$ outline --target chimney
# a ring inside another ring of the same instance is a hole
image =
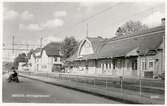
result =
[[[161,21],[161,25],[164,26],[165,26],[165,18],[162,18]]]

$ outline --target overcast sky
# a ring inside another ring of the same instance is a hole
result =
[[[3,39],[4,43],[11,43],[12,37],[10,36],[14,35],[17,43],[39,43],[40,36],[44,36],[44,42],[55,41],[59,41],[63,39],[67,36],[74,36],[78,39],[82,39],[86,37],[86,25],[88,22],[88,28],[89,36],[101,36],[106,38],[113,37],[115,32],[118,27],[124,23],[129,20],[139,20],[144,23],[151,27],[155,26],[160,24],[161,18],[164,17],[164,12],[165,4],[162,2],[129,2],[124,3],[112,2],[102,2],[98,3],[98,2],[93,3],[85,2],[80,3],[78,2],[53,2],[55,3],[49,2],[42,3],[38,2],[25,2],[21,3],[17,2],[16,3],[12,2],[5,2],[4,5],[4,32]],[[96,16],[86,21],[82,22],[81,21],[107,8],[109,8],[104,12],[100,13]]]

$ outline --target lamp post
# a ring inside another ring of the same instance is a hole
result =
[[[124,94],[123,83],[125,71],[125,62],[126,58],[124,56],[123,59],[123,70],[122,77],[120,77],[121,83],[121,88],[122,98],[124,102]]]
[[[142,90],[142,86],[141,75],[141,71],[142,69],[141,68],[142,66],[140,54],[140,51],[137,51],[138,57],[138,64],[139,68],[138,66],[139,74],[139,94],[141,97],[142,92],[141,94]],[[140,49],[140,42],[137,42],[137,48]],[[137,41],[139,39],[135,38],[137,39],[133,39]]]
[[[141,76],[141,71],[142,63],[140,61],[140,73],[139,77],[140,75],[139,80],[140,91],[139,95],[140,94],[141,97],[142,88],[141,84],[142,86]],[[140,60],[140,54],[138,55],[139,57]]]

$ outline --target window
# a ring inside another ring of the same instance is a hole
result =
[[[153,62],[149,62],[149,68],[152,68],[153,66]]]
[[[89,43],[85,43],[85,47],[88,48],[90,47],[90,44]]]
[[[132,61],[132,70],[137,70],[137,59],[133,60]]]
[[[127,60],[127,68],[131,68],[133,63],[132,62],[131,60]],[[132,67],[132,69],[133,69],[133,68]]]
[[[86,65],[86,70],[88,70],[88,65]]]
[[[55,63],[57,61],[57,57],[55,57],[54,59]]]
[[[85,41],[82,46],[81,46],[79,55],[81,56],[84,55],[92,54],[93,52],[93,48],[91,47],[91,43],[87,41]]]
[[[106,64],[106,69],[108,69],[108,64],[106,62],[105,66]]]
[[[152,59],[150,59],[148,64],[149,68],[149,69],[153,69],[154,67],[154,60]]]
[[[142,63],[142,70],[146,70],[147,68],[146,69],[147,65],[146,62],[143,58]]]
[[[104,67],[104,64],[101,64],[101,68],[103,71]]]
[[[115,61],[114,63],[113,61],[113,69],[115,69],[116,65]]]
[[[60,60],[60,57],[57,57],[57,61],[60,62],[61,58]]]
[[[47,66],[46,65],[42,65],[42,68],[47,68]]]
[[[122,61],[119,59],[117,62],[117,66],[119,70],[122,66]]]
[[[111,64],[109,62],[109,69],[111,69]]]

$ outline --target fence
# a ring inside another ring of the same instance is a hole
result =
[[[109,92],[111,91],[113,92],[117,92],[121,93],[122,97],[122,99],[124,99],[128,97],[128,95],[138,96],[142,101],[143,97],[154,99],[161,101],[164,101],[164,94],[165,90],[164,85],[165,87],[164,81],[160,80],[146,79],[135,79],[119,77],[104,76],[100,76],[92,75],[91,76],[85,75],[80,75],[61,73],[43,73],[25,72],[21,72],[28,75],[32,75],[52,78],[59,80],[67,81],[70,82],[74,82],[80,86],[86,86],[92,88],[96,88],[105,90]]]

